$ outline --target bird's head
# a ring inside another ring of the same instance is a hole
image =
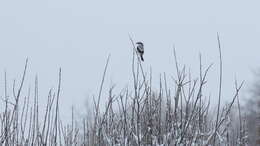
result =
[[[138,42],[135,44],[143,46],[143,43],[142,42]]]

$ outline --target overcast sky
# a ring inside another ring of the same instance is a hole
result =
[[[37,74],[39,78],[40,100],[46,101],[48,89],[57,86],[58,76],[58,68],[62,67],[62,89],[61,106],[63,111],[70,109],[72,105],[77,106],[78,111],[82,110],[86,101],[91,102],[93,95],[97,95],[103,70],[107,56],[111,53],[111,58],[105,85],[107,87],[115,83],[118,90],[130,84],[131,74],[131,44],[128,37],[129,33],[135,41],[143,41],[145,46],[144,67],[147,72],[151,66],[154,78],[158,78],[160,73],[166,72],[168,76],[176,74],[173,62],[173,45],[176,46],[179,62],[187,65],[196,76],[199,70],[199,53],[201,53],[205,66],[214,63],[213,69],[209,72],[207,94],[211,94],[213,102],[217,98],[218,78],[218,50],[216,33],[219,32],[222,47],[223,59],[223,100],[229,100],[234,91],[234,80],[236,75],[238,81],[246,80],[246,88],[252,80],[252,70],[259,68],[260,56],[260,21],[259,17],[260,11],[258,1],[227,0],[209,1],[154,1],[150,0],[142,1],[100,1],[78,0],[44,0],[40,1],[32,0],[0,0],[0,58],[1,96],[3,96],[4,86],[4,70],[7,71],[10,88],[13,79],[20,79],[26,57],[29,57],[29,71],[26,80],[27,90],[29,85],[33,85],[34,76]]]

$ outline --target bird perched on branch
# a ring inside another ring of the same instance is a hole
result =
[[[142,42],[138,42],[136,43],[137,45],[137,50],[140,55],[141,60],[144,61],[143,57],[144,51],[144,46]]]

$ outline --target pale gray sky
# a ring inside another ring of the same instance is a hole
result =
[[[28,0],[1,0],[0,5],[0,57],[1,97],[3,93],[4,70],[7,70],[9,82],[20,77],[26,57],[29,57],[29,70],[26,85],[33,85],[33,78],[37,73],[39,77],[40,99],[46,101],[48,89],[57,85],[58,69],[61,65],[63,73],[61,105],[63,111],[67,111],[74,104],[79,112],[84,106],[84,102],[93,94],[97,94],[106,58],[110,52],[111,56],[105,87],[115,83],[118,90],[130,83],[131,75],[131,44],[127,34],[131,34],[135,41],[143,41],[145,46],[144,67],[147,72],[152,66],[154,78],[158,78],[160,73],[175,74],[175,70],[173,62],[173,45],[175,44],[180,64],[186,64],[197,76],[199,61],[197,55],[201,52],[205,64],[215,63],[209,74],[209,85],[208,94],[212,94],[212,102],[217,98],[218,76],[218,54],[216,34],[219,31],[222,47],[224,72],[223,83],[223,99],[228,100],[234,91],[234,78],[237,77],[239,81],[244,80],[248,82],[253,79],[251,71],[259,66],[260,59],[259,55],[260,42],[260,22],[259,18],[260,10],[258,1],[227,0],[209,1],[153,1],[149,0],[141,1],[100,1],[78,0],[46,0],[42,1]]]

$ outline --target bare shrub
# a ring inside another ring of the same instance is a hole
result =
[[[114,93],[114,86],[108,90],[108,97],[102,97],[104,81],[109,63],[109,56],[106,63],[100,87],[100,90],[97,97],[93,97],[94,101],[93,118],[83,117],[82,121],[76,120],[74,114],[73,107],[71,115],[72,118],[71,123],[65,124],[62,121],[59,112],[59,104],[61,84],[61,68],[59,71],[58,81],[58,86],[56,90],[52,89],[49,92],[43,120],[41,122],[39,117],[38,80],[36,76],[32,98],[30,89],[27,95],[21,95],[26,74],[27,66],[27,60],[18,90],[16,90],[16,83],[13,84],[13,93],[10,97],[5,88],[5,97],[1,98],[5,106],[1,108],[0,119],[0,126],[1,130],[0,139],[1,145],[82,145],[86,146],[101,145],[121,145],[125,146],[129,145],[133,146],[154,145],[246,145],[246,134],[243,119],[239,111],[239,117],[235,115],[240,108],[238,95],[243,83],[239,84],[235,83],[236,87],[234,92],[234,96],[230,102],[224,106],[220,106],[222,78],[222,67],[221,50],[219,38],[218,39],[220,55],[220,76],[217,114],[210,115],[210,98],[203,94],[203,90],[207,84],[207,76],[212,65],[211,63],[205,68],[203,68],[200,54],[200,73],[199,77],[193,78],[191,74],[187,70],[185,66],[180,66],[177,61],[177,56],[174,48],[174,56],[176,71],[176,79],[169,80],[165,73],[160,76],[160,85],[158,90],[152,88],[152,76],[151,70],[148,74],[143,68],[141,62],[136,53],[134,42],[131,37],[130,40],[133,46],[132,70],[133,83],[132,88],[125,88],[119,93]],[[103,111],[100,107],[101,97],[108,100]],[[33,105],[29,104],[29,100],[33,100]],[[233,106],[237,100],[237,107]],[[6,77],[5,78],[5,84],[7,84]]]

